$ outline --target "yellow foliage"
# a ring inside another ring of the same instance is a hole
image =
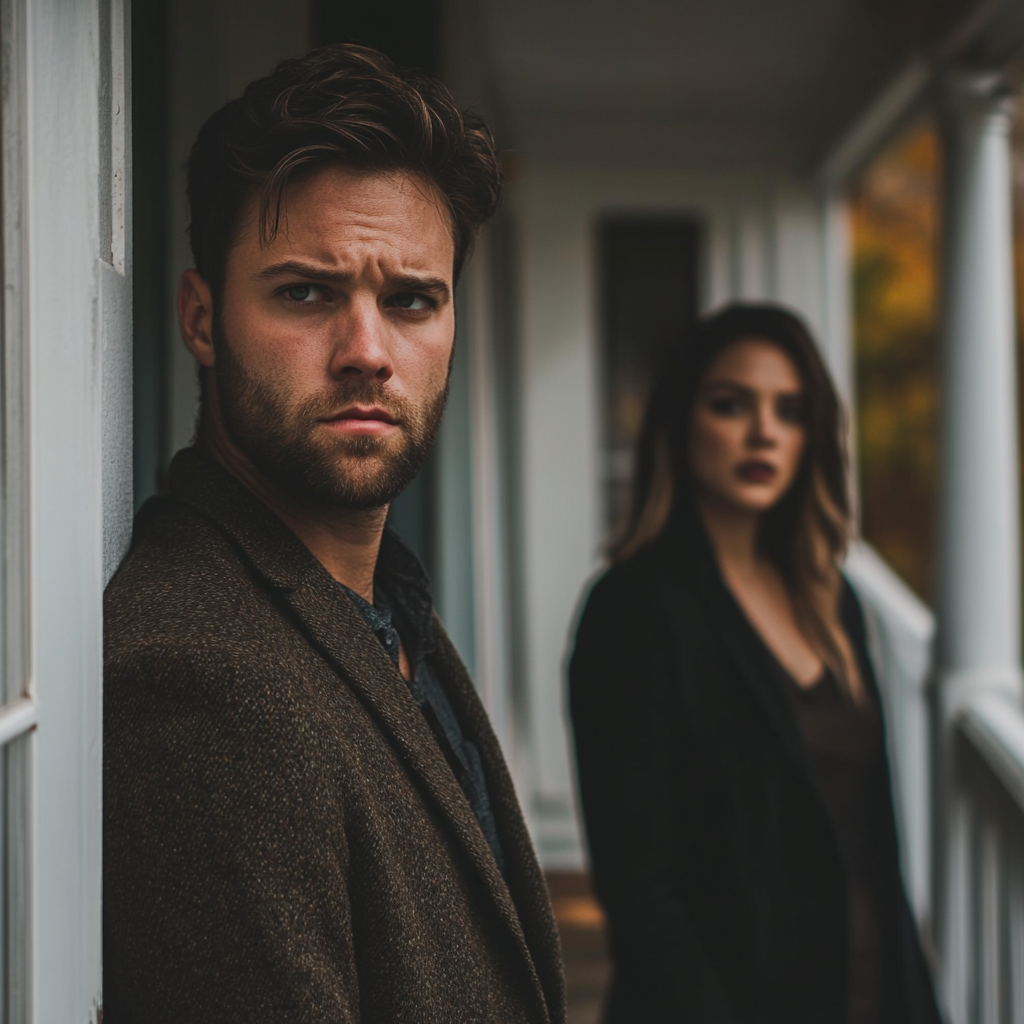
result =
[[[859,472],[863,533],[924,598],[931,598],[938,488],[939,342],[938,338],[940,169],[939,148],[934,125],[921,123],[874,161],[850,191],[850,212],[852,229],[855,361],[856,369]],[[1013,137],[1015,188],[1014,242],[1019,326],[1024,310],[1024,104],[1020,103]]]
[[[938,152],[933,126],[923,123],[883,154],[863,174],[852,190],[850,201],[853,253],[854,334],[857,384],[859,466],[863,533],[922,596],[930,597],[936,499],[938,374],[937,369],[936,260],[938,236]]]

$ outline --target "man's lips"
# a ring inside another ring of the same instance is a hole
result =
[[[383,433],[398,425],[396,417],[382,407],[364,407],[354,406],[342,410],[321,420],[330,430],[341,433],[370,434]]]
[[[772,481],[779,471],[769,463],[759,460],[749,460],[740,464],[736,469],[736,473],[742,480],[752,483],[766,483]]]

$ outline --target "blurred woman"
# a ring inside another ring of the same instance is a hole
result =
[[[589,594],[570,666],[570,701],[595,888],[607,912],[616,977],[606,1006],[606,1024],[677,1022],[700,1024],[935,1024],[940,1016],[902,883],[879,693],[867,651],[864,618],[839,569],[851,525],[842,417],[833,385],[805,325],[774,305],[734,305],[699,322],[656,387],[641,436],[630,517],[612,550],[612,566]]]

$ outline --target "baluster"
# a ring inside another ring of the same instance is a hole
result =
[[[1006,956],[1007,974],[1008,1017],[1011,1024],[1024,1024],[1024,835],[1018,835],[1007,860],[1007,947]]]
[[[982,813],[978,837],[977,920],[978,933],[976,977],[978,984],[978,1019],[981,1024],[1002,1024],[1002,977],[1003,927],[1002,898],[1004,891],[1002,872],[1002,845],[999,826],[990,814]]]
[[[945,870],[943,876],[945,885],[940,954],[942,967],[941,976],[942,997],[952,1024],[971,1024],[973,977],[973,921],[971,891],[972,869],[972,812],[965,794],[961,792],[946,808],[946,842],[943,849]]]

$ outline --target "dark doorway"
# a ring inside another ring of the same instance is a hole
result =
[[[389,56],[399,67],[414,69],[435,75],[439,74],[440,28],[440,5],[438,0],[375,0],[369,3],[364,0],[315,0],[312,10],[313,31],[316,44],[321,45],[338,42],[351,42],[375,48]]]
[[[678,216],[606,219],[599,225],[600,289],[602,312],[605,427],[605,469],[607,526],[614,530],[627,510],[634,448],[655,374],[673,344],[679,339],[698,313],[700,227],[694,219]]]
[[[168,205],[167,201],[168,63],[168,13],[166,0],[132,4],[131,17],[132,45],[132,149],[133,411],[133,461],[135,508],[158,490],[167,442],[166,373],[166,340],[169,305],[167,282]]]

